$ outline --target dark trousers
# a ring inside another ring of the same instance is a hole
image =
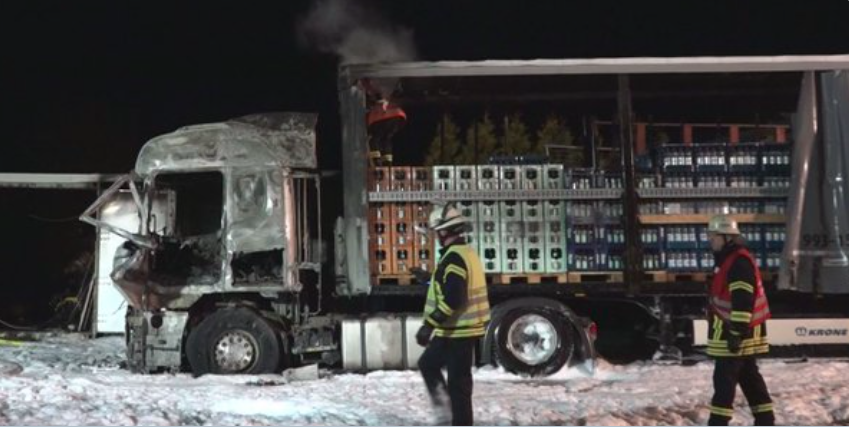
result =
[[[432,401],[435,406],[444,406],[449,402],[443,402],[446,392],[449,399],[452,416],[452,425],[471,426],[473,422],[472,398],[473,386],[472,368],[474,356],[474,350],[479,338],[453,338],[433,337],[419,360],[418,365]],[[441,372],[444,367],[447,371],[447,381]]]
[[[711,413],[708,425],[727,425],[731,418],[737,385],[739,384],[754,415],[755,425],[774,425],[775,421],[772,403],[765,381],[759,371],[756,357],[720,357],[716,359],[713,377],[714,393],[711,404]]]

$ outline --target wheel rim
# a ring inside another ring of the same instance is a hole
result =
[[[240,330],[224,332],[215,344],[215,361],[218,367],[224,372],[232,373],[244,371],[250,368],[257,360],[258,344],[252,335]]]
[[[516,358],[527,365],[536,366],[549,361],[557,351],[560,339],[555,325],[549,320],[542,316],[535,314],[528,314],[517,318],[509,327],[507,337],[507,349]]]

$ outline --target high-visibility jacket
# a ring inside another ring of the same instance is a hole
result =
[[[743,247],[735,245],[725,249],[720,257],[710,290],[710,306],[711,326],[709,330],[708,355],[720,357],[740,357],[767,353],[769,349],[765,322],[770,316],[769,306],[757,265],[749,251]],[[728,338],[730,334],[737,335],[741,340],[740,351],[732,354],[728,349]]]
[[[448,247],[443,254],[431,278],[424,310],[425,321],[433,326],[436,336],[455,338],[479,337],[484,335],[486,325],[490,318],[490,309],[484,272],[480,259],[472,247],[464,244],[455,244]],[[457,299],[452,297],[453,307],[446,296],[446,292],[456,292],[464,297]],[[448,289],[448,286],[465,286],[465,289]]]

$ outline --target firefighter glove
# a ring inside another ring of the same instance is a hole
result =
[[[416,341],[420,346],[425,347],[429,344],[433,331],[433,327],[426,323],[421,326],[416,335]]]
[[[729,352],[734,353],[739,353],[741,345],[742,338],[741,340],[741,335],[732,331],[728,335],[728,340],[727,340]]]
[[[417,283],[425,285],[429,283],[431,277],[428,272],[418,267],[410,268],[410,271],[416,279]]]

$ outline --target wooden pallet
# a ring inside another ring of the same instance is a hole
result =
[[[587,283],[591,282],[604,283],[620,283],[624,282],[624,272],[568,272],[568,283]]]
[[[710,277],[713,273],[703,272],[689,272],[685,273],[675,272],[667,272],[666,276],[667,278],[666,282],[670,283],[681,282],[707,282]]]
[[[649,282],[664,283],[668,282],[668,271],[648,271],[643,273],[643,282]]]
[[[534,274],[502,274],[490,275],[492,284],[499,285],[522,284],[532,284],[551,283],[564,284],[568,282],[568,274],[562,274],[532,273]]]
[[[379,285],[400,285],[405,286],[415,284],[415,276],[407,274],[402,275],[381,275],[376,277],[376,283]]]

